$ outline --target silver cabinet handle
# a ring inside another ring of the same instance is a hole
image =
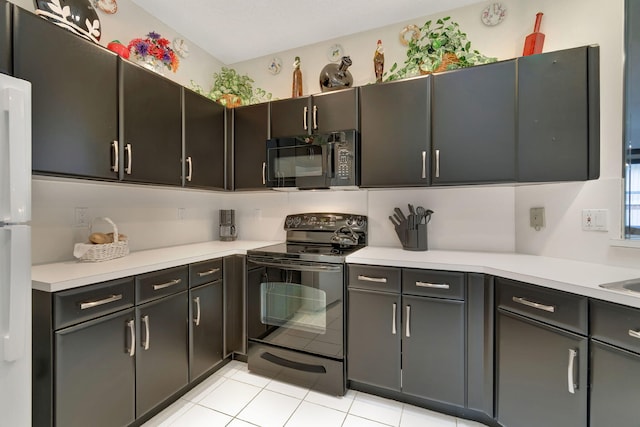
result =
[[[95,301],[91,301],[80,303],[80,309],[83,310],[87,309],[106,304],[120,300],[123,298],[123,294],[115,294],[100,300]]]
[[[435,177],[439,178],[440,176],[440,150],[435,150]]]
[[[408,305],[406,307],[406,329],[405,333],[406,337],[410,337],[410,325],[411,311],[411,307],[412,306]]]
[[[318,129],[317,118],[317,113],[318,109],[316,105],[314,105],[313,108],[313,128],[314,130]]]
[[[194,320],[195,326],[199,326],[201,317],[200,299],[201,298],[197,297],[193,300],[196,306],[196,316]]]
[[[148,350],[150,346],[150,334],[149,317],[148,315],[144,315],[141,320],[145,327],[145,334],[144,339],[142,343],[144,350]]]
[[[521,304],[541,310],[553,313],[555,312],[555,306],[542,304],[533,302],[521,297],[517,297],[515,296],[511,299],[515,302]]]
[[[266,185],[266,162],[263,162],[262,165],[262,184],[265,185]]]
[[[202,277],[210,275],[220,271],[220,268],[214,268],[206,271],[200,272],[197,273],[199,277]]]
[[[303,109],[303,126],[304,130],[308,130],[307,116],[308,114],[308,107],[305,106]]]
[[[568,392],[575,395],[575,391],[578,387],[578,385],[575,381],[574,372],[574,368],[575,360],[578,356],[578,352],[574,349],[569,349],[568,375]]]
[[[633,330],[630,329],[628,332],[629,336],[640,339],[640,332]]]
[[[186,180],[190,182],[191,180],[192,182],[192,170],[193,172],[192,163],[192,159],[190,155],[188,158],[187,156],[186,162],[188,166],[188,173],[186,177]]]
[[[134,320],[129,320],[126,324],[129,329],[130,335],[130,348],[126,350],[131,358],[135,355],[135,325]]]
[[[131,144],[126,144],[125,149],[125,153],[127,160],[127,166],[125,167],[125,171],[128,175],[132,173],[132,148]]]
[[[441,284],[437,283],[432,283],[416,281],[415,284],[418,287],[434,288],[439,289],[450,289],[450,285],[445,283]]]
[[[371,277],[362,275],[358,275],[357,279],[361,281],[375,282],[378,283],[387,283],[387,278],[381,277]]]
[[[113,172],[118,172],[119,170],[119,150],[118,141],[114,141],[113,140],[112,145],[114,156],[114,160],[111,168]]]
[[[426,179],[426,151],[422,151],[422,173],[421,177],[422,179]]]
[[[153,290],[159,290],[173,286],[182,282],[182,280],[180,279],[175,279],[168,282],[163,283],[161,284],[153,285]]]
[[[397,332],[396,324],[397,310],[397,304],[395,303],[393,303],[392,308],[392,333],[394,336]]]

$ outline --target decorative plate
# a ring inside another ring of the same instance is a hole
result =
[[[403,28],[400,33],[400,41],[402,45],[407,46],[412,39],[415,41],[419,40],[421,33],[419,27],[415,25],[411,24]]]
[[[184,39],[178,37],[173,40],[173,48],[178,55],[183,58],[187,58],[189,55],[189,50],[188,46],[184,40]]]
[[[279,74],[282,68],[282,60],[278,57],[274,57],[270,59],[270,60],[267,67],[268,71],[273,75],[275,75]]]
[[[339,44],[334,44],[328,49],[327,54],[327,58],[332,62],[338,62],[344,55],[344,51],[343,47]]]
[[[494,26],[499,24],[505,19],[506,15],[506,7],[501,3],[497,2],[491,4],[484,8],[481,15],[481,19],[484,24],[488,26]]]
[[[117,11],[117,5],[116,0],[93,0],[93,6],[108,14],[115,14]]]
[[[83,37],[96,43],[100,40],[100,21],[97,13],[91,3],[91,0],[34,0],[35,8],[35,13],[45,19],[52,21],[57,25],[67,29]]]

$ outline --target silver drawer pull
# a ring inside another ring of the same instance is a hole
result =
[[[630,329],[628,332],[629,336],[640,339],[640,332],[633,330]]]
[[[408,305],[406,307],[406,329],[405,334],[408,339],[411,335],[410,334],[410,327],[411,311],[411,307],[412,306]]]
[[[148,350],[150,346],[150,332],[149,317],[150,316],[146,315],[141,318],[141,320],[144,325],[145,330],[145,334],[143,342],[141,343],[144,350]]]
[[[381,277],[371,277],[362,275],[358,275],[357,279],[361,281],[366,281],[380,283],[387,283],[387,278]]]
[[[568,392],[575,395],[575,390],[579,387],[575,380],[574,373],[574,368],[575,360],[579,353],[574,349],[569,349],[569,353],[568,372],[567,374],[568,378]]]
[[[434,288],[439,289],[450,289],[450,285],[445,283],[443,284],[435,283],[431,283],[416,281],[415,284],[418,287]]]
[[[397,332],[396,322],[397,312],[397,305],[398,304],[394,303],[392,305],[392,333],[394,336]]]
[[[83,310],[87,309],[106,304],[120,300],[123,298],[123,294],[115,294],[100,300],[80,303],[80,309]]]
[[[135,354],[135,327],[134,320],[129,320],[126,324],[129,329],[130,335],[130,341],[131,339],[130,347],[127,351],[130,357],[133,357]]]
[[[555,306],[542,304],[533,302],[521,297],[517,297],[515,296],[511,299],[515,302],[521,304],[541,310],[553,313],[555,312]]]
[[[175,279],[168,282],[160,284],[154,285],[153,286],[153,290],[158,290],[170,287],[175,285],[181,283],[182,280],[180,279]]]
[[[206,271],[200,272],[197,273],[199,277],[203,277],[206,276],[211,275],[220,271],[220,268],[214,268]]]

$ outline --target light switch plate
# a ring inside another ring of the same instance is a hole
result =
[[[582,212],[582,230],[587,231],[608,231],[608,209],[584,209]]]
[[[544,207],[535,207],[530,209],[530,226],[538,231],[545,226],[545,211]]]

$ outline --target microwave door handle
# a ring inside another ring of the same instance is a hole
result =
[[[323,165],[325,171],[328,178],[335,178],[335,166],[334,143],[327,143],[326,165]]]

